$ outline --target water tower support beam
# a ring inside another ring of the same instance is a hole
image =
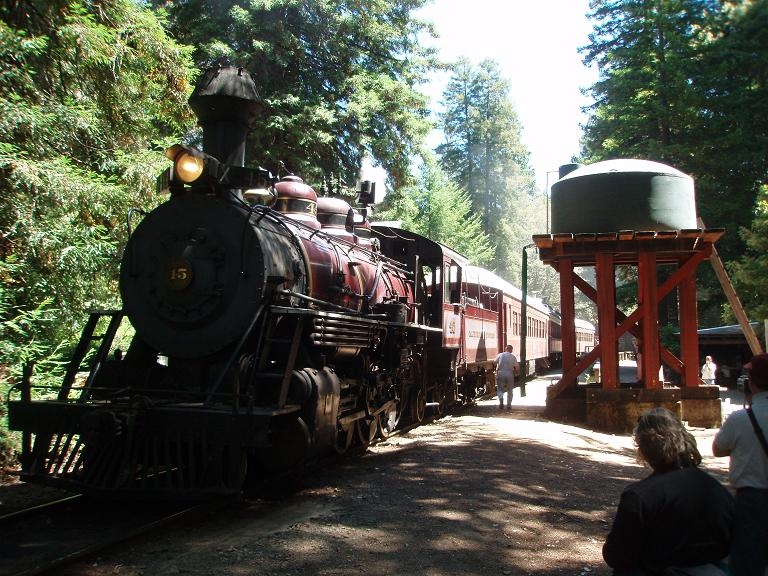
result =
[[[600,375],[603,388],[619,388],[619,380],[617,348],[616,320],[615,271],[613,254],[608,252],[596,253],[595,268],[596,268],[598,320],[599,340],[601,348],[600,363]]]
[[[699,385],[699,359],[698,344],[697,321],[696,284],[694,276],[687,276],[679,283],[679,296],[680,351],[682,364],[681,387],[693,387]]]
[[[564,375],[572,371],[576,363],[576,340],[574,319],[575,313],[574,284],[573,285],[574,268],[572,260],[565,258],[556,263],[560,274],[561,324],[562,352],[562,366]],[[564,386],[576,385],[576,379],[571,382],[565,382]]]
[[[662,388],[658,375],[660,363],[660,356],[659,349],[660,345],[658,319],[657,269],[656,253],[650,249],[639,252],[638,259],[638,268],[639,306],[642,316],[641,326],[642,340],[640,346],[641,358],[641,377],[644,383],[644,387],[650,389]]]

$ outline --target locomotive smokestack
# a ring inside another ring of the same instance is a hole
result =
[[[203,129],[203,150],[223,163],[236,166],[243,166],[245,158],[245,146],[247,135],[257,115],[263,109],[252,76],[242,68],[232,67],[223,67],[206,71],[198,83],[188,103],[197,116]]]

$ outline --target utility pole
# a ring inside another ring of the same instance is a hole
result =
[[[528,270],[527,249],[534,247],[536,245],[532,243],[524,246],[522,253],[522,271],[521,269],[522,279],[521,317],[520,336],[520,373],[523,388],[527,375],[527,360],[526,356],[527,338],[527,296],[528,286],[527,274]]]

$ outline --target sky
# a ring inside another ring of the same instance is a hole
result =
[[[556,172],[560,165],[570,163],[572,156],[579,152],[580,127],[586,120],[580,108],[591,103],[579,90],[590,85],[597,79],[597,72],[585,67],[577,49],[587,43],[591,25],[585,15],[588,10],[588,0],[435,0],[417,15],[433,23],[440,38],[430,41],[439,50],[440,59],[452,61],[463,55],[476,65],[486,58],[492,58],[499,63],[502,74],[511,84],[510,98],[514,104],[523,128],[522,139],[531,153],[531,164],[536,173],[537,187],[543,193],[557,178]],[[439,100],[449,78],[449,74],[435,74],[425,92],[432,97],[433,110],[439,110]]]

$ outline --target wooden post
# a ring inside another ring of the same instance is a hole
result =
[[[696,286],[694,276],[688,275],[679,283],[679,312],[680,334],[680,351],[683,368],[681,376],[681,386],[686,387],[694,387],[699,385],[699,364],[697,322]]]
[[[656,253],[652,250],[639,253],[638,274],[640,308],[642,312],[642,341],[641,345],[642,369],[642,376],[645,389],[657,389],[662,387],[658,374],[660,365],[657,284]]]
[[[575,308],[573,274],[573,261],[569,259],[563,259],[558,264],[560,279],[562,352],[563,374],[567,374],[575,365],[576,346],[575,327]],[[576,386],[576,379],[572,382],[564,382],[564,387]]]
[[[763,350],[739,299],[716,249],[713,243],[710,258],[712,266],[731,307],[741,327],[748,344],[753,354],[760,354]],[[705,228],[702,219],[698,217],[698,223],[700,227]]]
[[[615,274],[613,253],[601,252],[596,255],[596,268],[599,340],[601,348],[600,364],[602,388],[619,388],[619,379],[617,349],[616,320]]]

